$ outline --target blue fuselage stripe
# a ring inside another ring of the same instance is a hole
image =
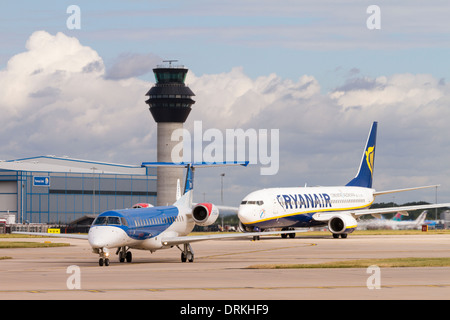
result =
[[[174,206],[169,206],[165,207],[157,207],[130,209],[115,210],[107,211],[99,215],[98,217],[118,217],[123,218],[121,225],[111,225],[120,228],[126,232],[129,237],[138,240],[145,240],[156,236],[169,228],[174,223],[178,216],[179,212],[178,208]]]
[[[279,227],[308,227],[321,226],[326,224],[323,222],[313,220],[312,217],[316,212],[310,213],[291,215],[272,219],[268,219],[263,221],[247,224],[250,226],[261,228],[261,229]]]

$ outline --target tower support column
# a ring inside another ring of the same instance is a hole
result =
[[[184,168],[179,168],[157,167],[157,205],[160,206],[172,205],[176,198],[177,184],[178,178],[182,187],[184,180]],[[181,158],[172,159],[172,152],[175,146],[182,141],[171,141],[172,133],[178,129],[183,129],[183,123],[173,122],[164,122],[158,123],[157,130],[157,162],[182,162],[182,150],[177,155]]]

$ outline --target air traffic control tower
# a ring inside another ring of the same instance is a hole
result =
[[[149,109],[157,125],[157,162],[167,162],[182,161],[182,159],[172,159],[172,150],[181,141],[171,141],[172,132],[177,129],[182,129],[185,122],[191,110],[191,105],[196,102],[190,98],[195,95],[190,88],[185,85],[185,80],[188,70],[184,66],[176,65],[172,65],[178,60],[167,60],[165,65],[159,65],[153,70],[156,80],[156,84],[145,94],[150,98],[145,102],[149,105]],[[183,187],[184,179],[184,168],[178,168],[158,167],[157,172],[157,206],[172,205],[176,200],[177,180],[180,179],[181,188]]]

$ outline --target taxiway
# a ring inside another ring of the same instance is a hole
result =
[[[194,263],[181,263],[179,249],[160,250],[153,254],[146,251],[133,250],[133,263],[119,263],[116,256],[112,254],[110,267],[98,267],[98,256],[92,253],[87,241],[68,239],[20,239],[20,241],[36,241],[69,242],[69,247],[25,249],[1,249],[0,256],[9,256],[13,259],[0,260],[0,299],[168,299],[204,300],[227,299],[301,300],[306,299],[448,299],[450,295],[450,267],[404,268],[381,268],[381,289],[368,289],[367,284],[368,274],[366,269],[248,269],[252,264],[287,264],[310,263],[371,258],[418,257],[450,257],[450,235],[424,235],[382,236],[351,236],[347,239],[333,239],[329,236],[319,237],[302,236],[292,239],[268,238],[260,241],[242,240],[223,240],[194,243],[195,259]],[[68,289],[67,282],[69,277],[68,266],[79,266],[80,275],[80,289]]]

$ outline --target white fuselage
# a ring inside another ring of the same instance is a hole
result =
[[[263,229],[274,228],[301,227],[307,227],[322,224],[312,219],[312,215],[319,212],[335,212],[368,208],[374,202],[374,189],[361,187],[353,187],[340,186],[336,187],[310,187],[276,188],[264,189],[253,192],[246,196],[241,203],[238,213],[239,220],[247,227]]]

